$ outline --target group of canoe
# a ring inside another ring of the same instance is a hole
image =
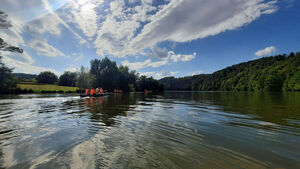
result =
[[[98,97],[105,96],[110,94],[112,94],[108,92],[103,90],[101,87],[100,89],[98,88],[96,89],[86,89],[84,94],[79,95],[82,97]],[[121,90],[114,90],[113,93],[123,93],[123,91]]]
[[[106,91],[105,92],[102,88],[98,89],[99,88],[95,89],[86,89],[84,94],[79,95],[82,97],[100,97],[115,93],[123,93],[123,91],[121,90],[116,90],[116,89],[112,92],[110,93]],[[150,93],[152,93],[152,91],[146,90],[144,92],[145,94]]]

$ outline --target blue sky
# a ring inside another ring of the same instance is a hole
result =
[[[75,71],[82,65],[88,67],[91,59],[100,59],[106,56],[120,64],[126,65],[142,74],[154,77],[158,79],[167,76],[173,76],[177,77],[203,73],[211,73],[217,70],[239,63],[266,56],[300,51],[300,2],[295,0],[204,0],[167,0],[163,1],[151,0],[35,0],[28,1],[11,0],[2,0],[0,10],[7,13],[13,27],[8,29],[0,29],[0,36],[9,43],[23,48],[25,52],[21,54],[2,52],[3,60],[8,66],[13,67],[15,72],[36,73],[47,70],[60,74],[66,70]]]

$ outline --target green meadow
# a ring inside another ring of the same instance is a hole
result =
[[[29,89],[33,90],[34,93],[41,93],[43,91],[54,91],[52,92],[56,91],[59,92],[57,91],[70,92],[77,92],[75,91],[79,88],[77,87],[61,86],[60,86],[53,84],[38,84],[30,83],[32,84],[28,83],[30,84],[23,83],[19,83],[21,84],[16,85],[20,88],[24,90],[24,89],[31,90]]]

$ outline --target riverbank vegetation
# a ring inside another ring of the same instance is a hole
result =
[[[211,74],[203,74],[192,76],[185,77],[181,78],[167,77],[160,80],[160,82],[164,84],[166,90],[184,90],[207,91],[300,91],[300,53],[296,54],[292,53],[289,55],[279,55],[272,57],[267,57],[231,66],[221,70],[215,72]]]
[[[126,92],[150,90],[152,91],[175,90],[215,91],[300,91],[300,53],[296,54],[292,53],[289,55],[279,55],[272,57],[267,57],[231,66],[211,74],[203,74],[181,78],[167,77],[160,80],[156,80],[151,77],[141,76],[134,70],[130,71],[128,67],[123,65],[117,66],[116,62],[111,61],[106,57],[101,60],[96,59],[92,60],[90,68],[81,67],[78,72],[72,72],[66,71],[59,77],[51,72],[42,72],[38,75],[22,74],[13,74],[11,69],[7,67],[2,63],[0,57],[0,93],[28,93],[35,92],[39,93],[66,92],[76,92],[88,88],[102,88],[108,91],[112,91],[115,89],[120,89]]]
[[[109,91],[113,91],[115,89],[119,89],[126,92],[135,91],[140,91],[149,90],[157,92],[159,91],[163,91],[164,89],[163,85],[156,80],[151,77],[149,78],[145,76],[141,76],[134,70],[130,71],[128,67],[123,65],[117,66],[117,64],[106,57],[103,60],[95,59],[90,62],[90,70],[87,68],[81,67],[79,72],[77,74],[77,85],[80,89],[91,88],[102,88]]]
[[[61,86],[53,84],[48,84],[30,83],[21,83],[17,84],[17,87],[21,89],[21,91],[27,91],[29,93],[73,93],[77,92],[78,88],[76,87],[65,86]]]
[[[117,66],[116,62],[113,62],[106,57],[101,60],[95,59],[91,61],[91,68],[86,68],[82,66],[78,72],[72,72],[66,71],[58,77],[52,72],[48,71],[42,72],[38,75],[23,74],[21,73],[13,74],[11,69],[7,67],[2,63],[0,57],[0,62],[1,78],[0,93],[4,94],[11,93],[68,93],[79,92],[85,89],[90,88],[102,88],[110,92],[111,92],[115,89],[121,90],[125,92],[136,91],[142,91],[146,90],[158,92],[159,91],[163,91],[164,89],[163,85],[156,80],[151,77],[141,76],[135,71],[130,71],[128,67],[123,65]]]

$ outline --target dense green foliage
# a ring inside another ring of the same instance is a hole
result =
[[[120,89],[124,91],[141,91],[148,90],[157,91],[161,91],[163,90],[163,86],[156,80],[152,78],[148,78],[144,76],[139,77],[136,71],[129,71],[129,67],[121,65],[118,67],[116,63],[111,61],[106,57],[105,58],[101,60],[95,59],[91,61],[91,67],[90,72],[95,78],[95,83],[93,83],[93,88],[98,87],[100,87],[109,91],[113,91],[115,89]]]
[[[79,72],[77,72],[77,79],[76,86],[80,88],[80,89],[84,89],[93,88],[94,84],[96,83],[96,79],[95,76],[90,73],[88,69],[82,66],[81,67]]]
[[[153,77],[147,78],[146,76],[142,76],[140,77],[139,77],[136,83],[137,89],[139,91],[149,90],[154,91],[163,91],[164,89],[164,88],[163,84],[160,83],[156,80],[152,78]]]
[[[15,77],[14,77],[12,73],[12,69],[9,68],[4,65],[1,60],[1,55],[0,58],[0,94],[5,93],[9,93],[15,90],[17,86],[17,81]]]
[[[300,53],[295,54],[291,53],[289,56],[285,55],[280,55],[272,57],[267,57],[231,66],[216,72],[212,74],[204,74],[180,78],[168,77],[161,79],[160,82],[162,82],[167,90],[188,90],[211,91],[300,91]]]
[[[96,82],[94,85],[94,87],[101,87],[108,90],[113,90],[118,88],[119,87],[120,79],[120,73],[117,66],[116,62],[114,62],[110,61],[106,56],[105,58],[101,60],[95,59],[90,62],[91,63],[91,67],[90,72],[92,74],[96,77]]]
[[[59,76],[58,85],[63,86],[76,86],[76,80],[77,74],[74,72],[65,71],[64,74],[63,73],[60,77]]]
[[[53,84],[58,81],[58,77],[53,73],[49,71],[43,71],[45,72],[41,72],[36,78],[36,80],[40,83],[49,84]]]

